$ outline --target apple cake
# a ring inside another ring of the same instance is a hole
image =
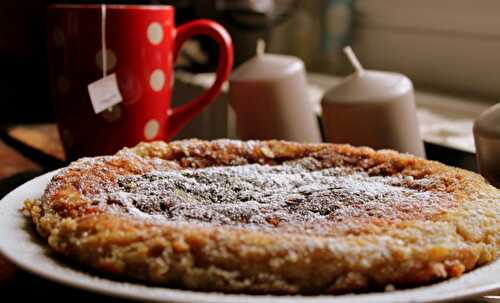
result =
[[[481,176],[471,172],[388,150],[375,151],[369,148],[330,144],[308,144],[279,141],[239,141],[222,139],[213,141],[192,140],[144,143],[132,148],[125,148],[114,155],[79,159],[60,171],[51,181],[40,199],[25,201],[24,213],[32,219],[39,233],[54,251],[92,270],[150,284],[194,290],[267,294],[338,294],[420,286],[457,276],[498,258],[500,250],[500,191],[485,182]]]

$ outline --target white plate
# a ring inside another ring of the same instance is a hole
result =
[[[0,203],[0,252],[8,259],[22,268],[30,272],[53,281],[77,288],[113,296],[150,302],[243,302],[254,301],[274,303],[283,302],[301,302],[358,303],[375,302],[379,303],[392,302],[439,302],[459,300],[492,293],[500,289],[500,262],[496,262],[478,269],[459,278],[429,286],[393,292],[356,295],[330,296],[270,296],[230,295],[218,293],[207,293],[187,291],[158,287],[154,287],[131,283],[114,281],[92,275],[66,264],[54,255],[36,233],[31,223],[19,212],[25,199],[39,197],[55,172],[51,172],[34,179],[26,183],[10,193]]]

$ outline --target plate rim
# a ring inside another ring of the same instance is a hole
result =
[[[146,302],[208,302],[246,302],[256,300],[267,302],[355,302],[390,302],[393,293],[409,293],[405,300],[398,300],[393,302],[445,302],[468,299],[490,294],[500,290],[500,277],[497,282],[468,289],[455,290],[451,293],[445,293],[438,297],[421,300],[410,296],[412,292],[425,292],[425,289],[444,283],[453,283],[462,278],[450,279],[446,281],[406,290],[398,290],[394,292],[379,292],[363,294],[304,296],[297,295],[283,296],[236,294],[227,294],[216,292],[200,292],[147,285],[138,283],[118,281],[90,274],[66,264],[55,264],[68,273],[60,276],[41,267],[24,260],[12,252],[8,247],[13,244],[7,244],[0,236],[0,254],[20,268],[35,275],[53,282],[74,288],[113,297]],[[19,212],[22,220],[26,219],[20,213],[23,204],[18,200],[19,205],[15,204],[14,198],[27,192],[31,187],[35,187],[42,193],[46,185],[61,168],[38,176],[24,183],[4,196],[0,201],[0,226],[3,224],[1,212],[10,210]],[[30,234],[30,232],[18,226],[10,226],[14,232]],[[500,259],[478,269],[496,265],[500,274]],[[1,226],[0,231],[0,235],[9,230],[9,226]],[[143,290],[154,291],[155,295],[145,295]],[[41,246],[31,240],[30,244]],[[68,275],[71,272],[75,272],[77,276]],[[96,283],[87,283],[95,279]],[[39,249],[48,250],[47,246]],[[45,256],[51,260],[53,256]],[[103,284],[114,285],[109,287]],[[100,285],[103,281],[107,282]]]

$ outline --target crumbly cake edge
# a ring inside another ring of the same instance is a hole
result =
[[[475,174],[429,161],[425,161],[427,168],[463,175],[470,190],[457,193],[467,200],[441,217],[439,222],[403,222],[397,229],[385,231],[385,235],[351,236],[341,239],[319,239],[312,237],[271,236],[257,233],[227,232],[222,229],[176,229],[160,230],[109,216],[88,216],[83,219],[65,218],[44,214],[40,201],[27,201],[24,212],[30,215],[42,236],[47,237],[50,246],[58,252],[101,271],[127,276],[148,282],[185,287],[191,289],[236,292],[265,293],[340,293],[365,290],[394,284],[400,286],[413,286],[460,275],[465,272],[497,258],[499,245],[498,208],[498,191],[485,183]],[[182,144],[178,146],[161,143],[144,144],[121,152],[132,152],[146,158],[167,157],[178,149],[185,154],[193,153]],[[368,154],[386,154],[392,157],[414,158],[389,151],[375,152],[369,149],[343,146],[339,149]],[[103,244],[126,241],[127,245],[118,246],[102,254],[88,253]],[[203,251],[219,262],[205,267],[197,265]],[[94,237],[83,237],[77,234],[78,228],[99,229]],[[280,152],[265,143],[261,155],[274,156]],[[350,247],[350,255],[345,254],[346,247]],[[151,255],[151,251],[162,251],[157,255]],[[233,249],[232,254],[228,254],[227,248]],[[316,284],[311,278],[323,282]],[[238,259],[240,264],[231,264]]]

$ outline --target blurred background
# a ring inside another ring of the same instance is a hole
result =
[[[305,61],[308,69],[334,72],[341,71],[337,52],[340,47],[349,42],[353,10],[351,1],[334,1],[260,0],[254,1],[224,0],[130,1],[124,1],[104,1],[111,4],[167,4],[176,6],[176,23],[180,24],[201,17],[214,19],[222,23],[231,33],[235,47],[235,61],[237,65],[254,54],[257,38],[266,39],[269,51],[297,55]],[[0,89],[3,93],[0,103],[3,109],[0,113],[0,123],[47,121],[53,119],[48,87],[47,75],[48,71],[45,44],[45,8],[52,3],[101,3],[97,1],[89,1],[9,0],[0,2],[0,62],[3,74]],[[196,42],[188,43],[177,67],[192,72],[204,72],[213,71],[216,60],[216,46],[208,39],[199,38]],[[328,67],[323,60],[328,60]],[[30,110],[26,111],[28,103]]]
[[[320,116],[319,101],[324,91],[353,70],[342,53],[343,46],[351,45],[365,68],[400,72],[414,81],[421,133],[426,145],[428,156],[449,164],[475,169],[472,123],[483,110],[498,100],[500,89],[498,82],[500,43],[500,2],[496,0],[419,0],[202,0],[160,0],[140,1],[104,1],[110,4],[172,5],[176,7],[176,23],[180,24],[197,18],[212,18],[223,24],[231,34],[235,49],[235,67],[254,55],[257,39],[265,39],[267,52],[293,55],[303,60],[306,66],[311,87],[311,104]],[[55,146],[52,142],[59,142],[54,125],[54,117],[49,90],[45,22],[46,6],[55,3],[102,3],[98,1],[2,0],[0,6],[0,147],[13,146],[31,159],[26,168],[36,167],[30,161],[47,164],[47,159],[22,148],[28,143],[57,158],[64,157],[59,143]],[[211,40],[202,37],[186,42],[176,63],[176,80],[172,104],[177,105],[198,94],[211,83],[210,73],[214,71],[217,60],[217,49]],[[236,136],[227,96],[223,96],[206,110],[176,138],[198,137],[207,139]],[[13,172],[19,171],[20,160],[12,161]],[[12,154],[0,150],[0,157],[7,159]],[[3,176],[13,174],[9,171],[0,172]],[[7,128],[22,125],[22,130]],[[462,154],[449,154],[450,149]],[[29,125],[38,125],[35,132]],[[61,164],[43,165],[49,168]]]
[[[111,3],[168,4],[176,6],[177,12],[176,20],[178,24],[201,17],[212,18],[224,24],[231,33],[235,45],[236,65],[255,54],[256,39],[262,38],[267,41],[268,51],[298,56],[305,62],[309,72],[343,75],[351,71],[340,51],[343,46],[351,43],[366,68],[398,71],[407,75],[415,82],[417,89],[425,89],[455,95],[495,99],[500,93],[496,72],[500,67],[500,61],[496,55],[500,52],[500,20],[495,12],[500,10],[500,2],[493,0],[468,1],[464,0],[423,0],[419,1],[399,0],[208,0],[201,1],[189,0],[169,1],[165,0],[131,1],[105,1]],[[47,80],[47,64],[45,44],[45,7],[55,1],[45,0],[5,0],[0,2],[0,58],[1,74],[0,123],[35,122],[53,120]],[[208,72],[214,69],[216,49],[209,41],[201,38],[185,47],[177,68],[195,72]],[[56,1],[60,3],[100,3],[96,1]]]

